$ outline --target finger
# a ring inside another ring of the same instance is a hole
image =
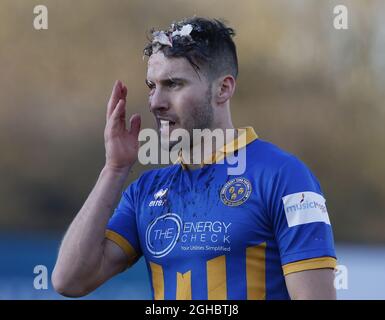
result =
[[[110,116],[111,116],[118,102],[121,97],[122,84],[120,80],[117,80],[114,85],[112,91],[110,98],[107,105],[107,116],[106,114],[107,120],[108,120]]]
[[[141,117],[139,114],[136,114],[132,115],[129,121],[130,122],[130,126],[129,133],[133,134],[134,136],[138,137],[141,125]]]
[[[124,130],[126,128],[125,123],[125,103],[126,103],[124,99],[120,99],[117,104],[116,107],[111,115],[109,120],[111,123],[111,128],[115,128],[118,126],[123,125]]]
[[[126,99],[127,97],[127,88],[124,84],[122,87],[121,93],[121,97],[122,99]]]

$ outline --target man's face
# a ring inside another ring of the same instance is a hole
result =
[[[211,103],[211,87],[205,77],[200,72],[200,77],[190,64],[185,58],[167,58],[161,51],[149,57],[146,83],[150,87],[149,102],[150,111],[154,114],[161,135],[164,129],[164,125],[168,120],[170,133],[177,128],[181,128],[188,131],[192,140],[192,129],[212,129],[213,121],[213,109]],[[170,148],[178,142],[170,143]]]

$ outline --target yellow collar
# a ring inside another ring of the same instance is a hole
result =
[[[210,164],[223,160],[227,153],[233,153],[238,150],[244,147],[253,141],[258,138],[258,136],[252,127],[242,127],[237,129],[238,135],[235,139],[224,145],[209,157],[202,161],[200,165],[201,169],[205,164]],[[184,161],[182,155],[182,150],[180,150],[179,155],[177,159],[174,164],[180,163],[183,169],[187,169],[187,165]]]

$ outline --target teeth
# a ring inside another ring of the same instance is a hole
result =
[[[171,126],[175,125],[175,122],[166,120],[160,120],[160,123],[161,127],[167,126],[166,125],[170,127]]]

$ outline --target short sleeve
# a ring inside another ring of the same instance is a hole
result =
[[[310,170],[298,159],[292,156],[278,171],[271,183],[269,202],[269,212],[273,226],[275,238],[279,248],[282,266],[285,275],[293,272],[297,272],[307,270],[325,268],[335,268],[336,262],[333,234],[326,206],[326,201],[321,190],[319,182]]]
[[[121,247],[124,252],[130,257],[130,265],[134,264],[142,255],[142,253],[139,242],[136,218],[137,196],[138,180],[136,180],[123,192],[119,203],[107,225],[105,237],[114,242]]]

